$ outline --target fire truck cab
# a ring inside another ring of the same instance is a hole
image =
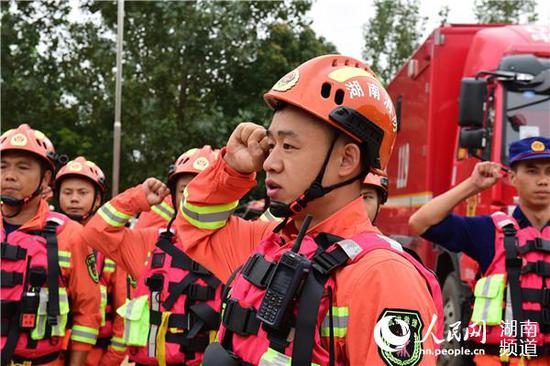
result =
[[[423,262],[437,274],[443,289],[446,324],[459,321],[468,305],[468,289],[472,289],[478,275],[477,263],[467,256],[450,252],[411,233],[408,226],[408,220],[418,207],[469,177],[475,164],[481,160],[490,160],[506,166],[508,162],[508,147],[513,141],[530,136],[550,136],[550,26],[477,25],[448,25],[435,29],[401,69],[388,86],[398,117],[398,135],[387,173],[390,181],[388,201],[380,213],[377,223],[382,231],[416,252]],[[455,209],[455,213],[469,216],[489,214],[499,210],[510,212],[514,209],[515,191],[504,178],[498,184],[461,204]]]

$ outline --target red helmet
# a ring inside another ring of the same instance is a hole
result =
[[[214,150],[210,145],[206,145],[199,149],[195,148],[191,149],[185,152],[177,159],[175,163],[169,167],[168,179],[168,183],[171,184],[176,176],[185,173],[198,174],[204,170],[217,159],[220,150]]]
[[[80,156],[75,159],[70,161],[60,169],[56,176],[55,181],[56,189],[59,189],[62,179],[70,176],[87,178],[93,182],[98,188],[102,194],[104,193],[106,188],[105,183],[105,176],[103,172],[94,162],[90,161],[83,157]]]
[[[369,67],[358,60],[349,57],[338,55],[325,55],[310,60],[302,64],[279,80],[264,96],[265,100],[272,109],[277,109],[280,104],[289,103],[312,114],[342,131],[367,148],[371,172],[381,173],[387,165],[392,151],[397,129],[397,124],[395,110],[389,95]]]
[[[369,173],[365,178],[363,182],[364,185],[370,185],[375,187],[380,192],[381,196],[381,204],[383,204],[387,201],[389,181],[386,175],[380,175]]]
[[[22,124],[16,128],[6,131],[0,138],[0,153],[4,153],[8,151],[12,151],[16,150],[29,152],[39,157],[42,161],[46,162],[49,169],[55,172],[55,150],[51,141],[39,130],[34,130],[27,124]]]

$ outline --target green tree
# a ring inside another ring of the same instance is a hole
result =
[[[244,120],[267,123],[270,113],[263,103],[262,95],[282,75],[308,58],[335,51],[335,47],[315,35],[304,16],[310,6],[309,2],[187,2],[127,2],[125,12],[125,34],[123,75],[121,189],[134,185],[148,176],[166,177],[166,167],[187,148],[208,144],[218,147],[225,142],[234,125]],[[112,158],[112,128],[114,109],[114,93],[116,6],[114,2],[89,1],[81,4],[79,22],[70,22],[68,15],[72,10],[67,2],[51,3],[2,3],[2,130],[26,121],[50,135],[58,150],[73,156],[82,154],[97,162],[110,177]]]
[[[385,84],[389,81],[412,53],[419,43],[427,18],[419,16],[419,0],[374,0],[375,13],[372,19],[364,25],[364,40],[363,57]]]
[[[474,12],[477,20],[481,23],[505,23],[509,24],[530,23],[534,22],[538,20],[538,15],[536,12],[536,0],[476,0],[474,3]]]
[[[450,11],[450,7],[447,5],[445,5],[441,7],[438,13],[438,16],[440,20],[440,24],[443,25],[447,23],[448,16]]]

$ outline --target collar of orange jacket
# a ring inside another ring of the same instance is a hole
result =
[[[36,213],[34,217],[30,220],[21,225],[19,230],[24,231],[40,230],[43,229],[49,212],[49,208],[48,204],[45,200],[41,199]],[[1,228],[3,231],[3,216],[0,222]],[[0,217],[2,216],[0,211]]]
[[[360,197],[352,201],[324,220],[308,229],[307,235],[314,237],[323,232],[328,233],[342,237],[349,238],[362,232],[374,232],[379,233],[379,230],[373,226],[368,217],[362,198]],[[280,232],[285,241],[290,241],[296,238],[298,231],[293,220],[291,219]]]

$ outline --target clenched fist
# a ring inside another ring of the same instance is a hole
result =
[[[161,203],[164,199],[170,192],[166,185],[161,181],[155,178],[147,178],[142,184],[147,200],[151,206],[156,205]]]
[[[225,162],[233,169],[243,174],[249,174],[261,170],[268,150],[268,142],[265,128],[259,125],[248,122],[239,124],[233,132],[228,141],[226,148],[226,153],[224,157]]]
[[[501,168],[499,164],[492,162],[481,162],[476,164],[470,178],[473,185],[480,190],[486,189],[492,186],[497,183],[500,177],[500,172]]]

